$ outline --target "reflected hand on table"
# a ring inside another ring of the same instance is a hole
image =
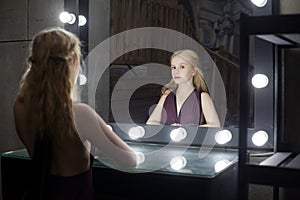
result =
[[[178,123],[175,123],[171,124],[171,126],[182,126],[182,124]]]

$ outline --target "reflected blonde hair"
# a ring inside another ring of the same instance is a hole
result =
[[[79,62],[81,55],[79,39],[72,33],[61,28],[52,28],[50,29],[45,29],[34,36],[31,49],[31,54],[28,58],[28,67],[22,78],[17,100],[24,103],[28,122],[30,126],[30,130],[32,134],[38,133],[42,134],[47,134],[51,137],[68,135],[75,136],[75,127],[73,119],[72,104],[72,97],[75,86],[75,82],[79,71],[74,68],[79,67]]]
[[[188,49],[184,49],[186,50],[180,50],[173,53],[170,59],[170,63],[174,57],[179,56],[193,67],[197,68],[196,69],[196,72],[193,78],[193,86],[197,89],[203,92],[208,92],[208,91],[204,78],[200,65],[199,58],[196,52],[193,51]],[[168,95],[171,92],[177,89],[178,85],[174,82],[173,78],[171,81],[162,88],[162,94]]]

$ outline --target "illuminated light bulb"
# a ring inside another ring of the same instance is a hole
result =
[[[263,131],[257,131],[257,132],[253,134],[252,139],[253,144],[257,146],[263,146],[268,140],[268,136],[267,132]]]
[[[135,152],[137,161],[137,165],[138,165],[144,162],[145,160],[145,155],[141,152]]]
[[[232,137],[232,133],[228,130],[222,130],[218,131],[215,135],[215,141],[219,144],[225,144],[231,141]]]
[[[251,1],[254,5],[258,7],[262,7],[266,5],[267,4],[267,0],[251,0]]]
[[[180,127],[181,128],[174,129],[171,131],[170,136],[171,140],[175,142],[178,142],[186,138],[187,136],[187,132],[184,128]]]
[[[170,164],[171,168],[175,170],[179,170],[185,167],[187,163],[187,161],[185,157],[183,156],[179,156],[172,158],[170,162]]]
[[[219,172],[226,168],[230,163],[229,161],[225,159],[226,160],[221,160],[215,163],[214,168],[216,172]]]
[[[65,23],[74,24],[76,20],[76,16],[74,14],[70,13],[63,11],[65,12],[61,12],[59,16],[60,21],[63,23]]]
[[[79,77],[79,85],[85,85],[87,81],[87,79],[85,75],[84,74],[80,74]]]
[[[70,21],[70,16],[68,12],[61,12],[59,16],[60,21],[63,23],[68,23],[66,22]]]
[[[256,88],[263,88],[267,86],[269,82],[269,80],[267,76],[263,74],[257,74],[253,76],[252,79],[252,85]]]
[[[80,15],[78,16],[79,20],[78,18],[79,23],[78,21],[78,26],[84,26],[86,24],[87,20],[85,17],[86,16]]]
[[[113,129],[111,125],[107,124],[107,126],[112,132],[113,130]]]
[[[145,129],[141,126],[136,126],[138,127],[134,127],[130,128],[128,134],[130,138],[135,140],[141,138],[145,135]]]

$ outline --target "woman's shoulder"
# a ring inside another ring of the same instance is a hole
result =
[[[211,97],[208,92],[202,92],[200,93],[201,95],[201,100],[204,101],[211,100]]]
[[[73,103],[73,108],[78,109],[92,109],[88,104],[84,103]]]
[[[208,92],[204,91],[201,91],[199,92],[200,94],[205,96],[206,95],[210,96]]]
[[[195,88],[194,93],[195,91],[195,93],[198,97],[199,99],[201,97],[202,98],[210,95],[209,94],[209,93],[205,91],[203,91],[199,89]]]
[[[196,92],[202,96],[208,96],[206,95],[210,96],[209,93],[200,89],[195,88],[195,92]]]
[[[90,124],[93,122],[96,122],[98,117],[100,117],[92,107],[87,104],[83,103],[75,103],[77,104],[73,104],[73,114],[75,122],[77,125],[77,127],[86,127],[87,121],[89,125]]]
[[[95,112],[93,108],[87,104],[83,103],[74,103],[73,106],[73,111],[77,113],[86,113],[88,112],[93,113]]]

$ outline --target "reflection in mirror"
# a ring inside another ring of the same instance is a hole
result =
[[[198,55],[196,52],[189,49],[185,49],[183,50],[175,51],[170,58],[170,71],[172,78],[169,83],[164,86],[162,90],[162,95],[157,105],[147,121],[147,124],[186,125],[195,125],[215,127],[220,127],[220,120],[209,92],[209,89],[204,79],[203,72],[201,63]]]
[[[191,0],[183,1],[176,1],[172,0],[156,1],[140,0],[142,1],[124,0],[110,0],[110,25],[109,29],[110,36],[140,27],[162,27],[178,31],[186,35],[199,43],[210,56],[214,62],[222,78],[226,94],[226,108],[225,119],[221,126],[234,127],[238,126],[239,112],[239,25],[239,15],[242,11],[251,15],[252,11],[252,6],[250,1],[219,1],[215,4],[213,0],[207,0],[207,5],[200,1]],[[163,49],[151,48],[142,48],[125,53],[110,62],[110,66],[107,70],[109,82],[109,100],[115,91],[115,86],[121,77],[126,73],[138,66],[150,63],[159,63],[170,67],[170,57],[174,51],[187,48],[182,46],[179,46],[171,51]],[[130,97],[127,107],[129,115],[124,116],[121,120],[123,122],[146,123],[147,120],[154,106],[160,98],[162,88],[166,83],[162,84],[148,83],[135,88]],[[115,44],[111,44],[112,49],[116,45],[116,48],[121,51],[132,42],[120,40]],[[102,112],[106,109],[101,103],[101,98],[108,98],[101,95],[96,94],[96,109]],[[111,109],[109,109],[109,122],[116,122]],[[121,105],[122,97],[122,93],[126,95],[126,89],[120,92],[117,104]],[[167,73],[163,75],[166,81],[170,80],[171,74]],[[216,108],[223,102],[215,102],[214,96],[212,95]],[[100,81],[98,87],[97,92],[103,89]],[[208,80],[207,84],[212,87],[215,83]],[[123,86],[130,87],[132,83],[130,81]],[[147,41],[147,35],[144,43],[149,44],[153,41]],[[250,120],[249,128],[253,126],[253,120]],[[174,44],[178,42],[175,37],[173,39]],[[253,111],[251,113],[250,119],[253,119]],[[164,38],[156,37],[163,42]],[[204,77],[207,82],[207,77],[204,71]],[[123,112],[120,108],[119,113]],[[171,38],[166,35],[165,38]]]

